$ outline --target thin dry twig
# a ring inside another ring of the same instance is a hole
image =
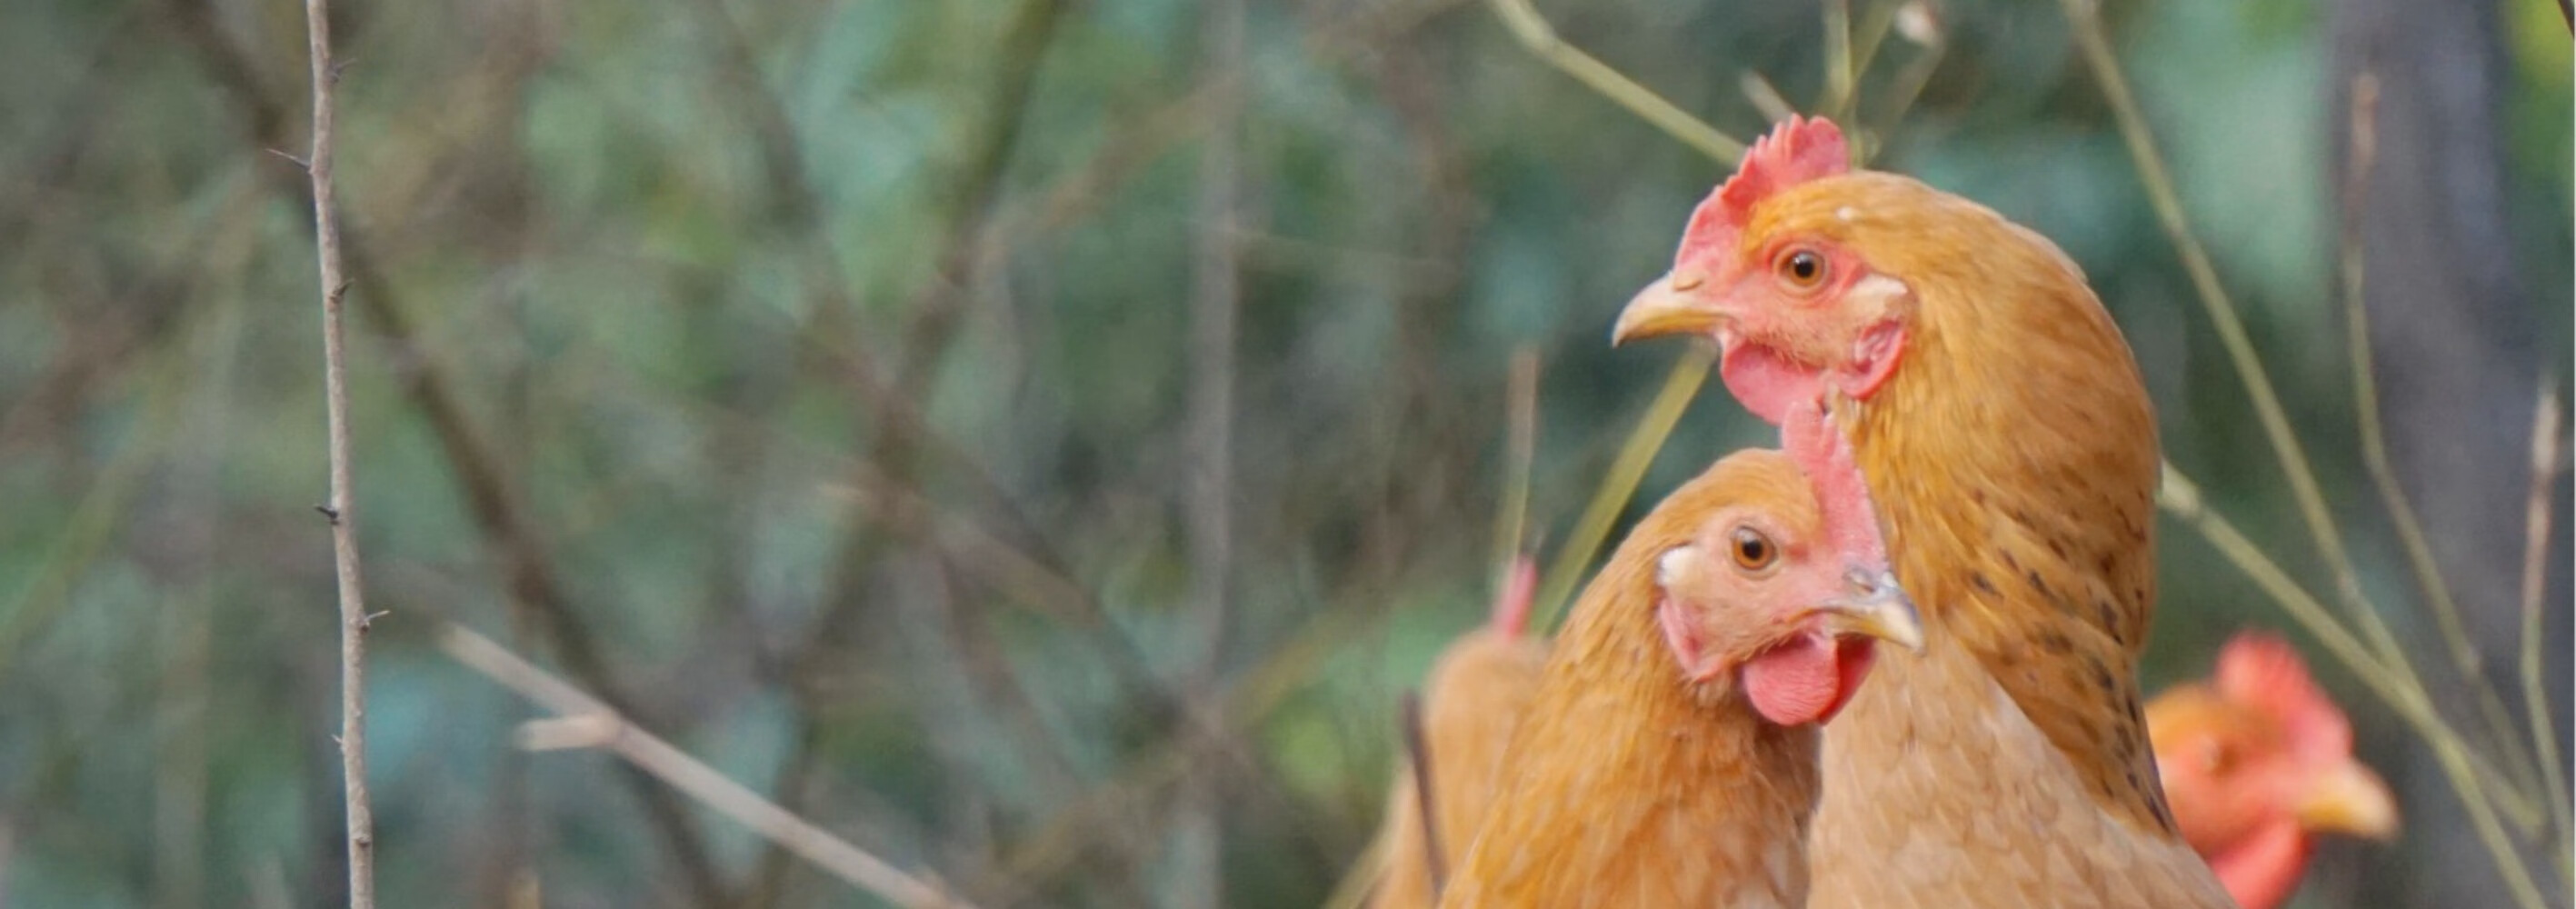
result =
[[[1563,40],[1528,0],[1491,0],[1492,6],[1516,39],[1546,62],[1721,163],[1731,166],[1741,158],[1747,146],[1720,132],[1615,69]]]
[[[2563,416],[2556,382],[2544,380],[2535,407],[2532,443],[2532,470],[2526,510],[2526,543],[2521,579],[2522,638],[2519,666],[2531,738],[2536,748],[2560,847],[2552,850],[2563,857],[2568,851],[2563,845],[2571,830],[2569,798],[2565,770],[2558,753],[2542,666],[2542,607],[2546,589],[2549,545],[2562,447]]]
[[[2358,662],[2338,649],[2338,655],[2359,674],[2386,676],[2369,680],[2376,689],[2397,691],[2470,814],[2470,820],[2520,906],[2538,909],[2546,904],[2517,847],[2498,821],[2497,810],[2532,810],[2529,797],[2517,790],[2431,710],[2423,681],[2402,646],[2365,595],[2314,473],[2238,313],[2218,279],[2211,260],[2190,227],[2174,186],[2091,0],[2059,0],[2080,49],[2112,109],[2154,211],[2174,246],[2246,389],[2311,535],[2334,577],[2338,597],[2377,652],[2375,661]],[[2230,546],[2206,520],[2192,525],[2252,575],[2247,556],[2270,560],[2238,535]],[[2283,606],[2299,618],[2293,598],[2271,589]],[[2159,498],[2171,510],[2172,499]]]
[[[1189,535],[1190,604],[1201,613],[1196,665],[1188,674],[1187,704],[1210,730],[1224,730],[1223,699],[1214,694],[1221,676],[1235,599],[1230,585],[1233,557],[1233,449],[1237,324],[1242,292],[1241,247],[1234,230],[1241,216],[1241,126],[1248,85],[1237,79],[1216,106],[1200,154],[1197,182],[1197,233],[1189,311],[1188,480],[1182,493]],[[1184,783],[1168,837],[1177,904],[1211,908],[1222,904],[1221,860],[1224,807],[1216,765],[1202,766]],[[1221,0],[1205,8],[1203,70],[1212,74],[1234,72],[1243,65],[1246,30],[1245,0]]]
[[[973,909],[933,882],[918,878],[789,812],[667,742],[631,724],[607,704],[548,673],[487,638],[453,623],[441,628],[438,644],[449,657],[558,715],[556,720],[537,722],[523,728],[519,744],[528,749],[603,748],[693,799],[851,884],[899,906]]]
[[[2364,272],[2360,228],[2366,213],[2368,177],[2375,163],[2378,84],[2375,74],[2363,72],[2352,80],[2348,165],[2339,258],[2357,424],[2364,464],[2374,483],[2455,667],[2480,705],[2494,749],[2502,753],[2518,790],[2529,791],[2541,785],[2529,748],[2522,743],[2496,689],[2485,682],[2484,662],[2469,638],[2457,603],[2434,555],[2410,497],[2401,486],[2388,454],[2369,335],[2370,320],[2363,293]],[[2529,802],[2508,801],[2503,806],[2524,831],[2533,830],[2544,818]]]
[[[330,523],[339,606],[342,727],[338,742],[343,766],[350,907],[370,909],[375,905],[373,817],[367,782],[365,724],[365,642],[373,617],[367,609],[357,540],[350,439],[343,307],[349,287],[343,268],[334,179],[335,88],[340,72],[332,57],[327,0],[306,0],[312,99],[312,145],[305,163],[311,184],[322,307],[330,497],[321,510]]]
[[[1547,580],[1538,597],[1532,628],[1551,628],[1643,476],[1716,362],[1715,350],[1706,344],[1694,344],[1667,375],[1666,382],[1622,447],[1546,576]]]
[[[2334,572],[2338,597],[2375,646],[2382,661],[2410,679],[2414,673],[2401,645],[2364,598],[2346,548],[2314,472],[2238,310],[2218,278],[2214,264],[2192,230],[2160,151],[2121,69],[2091,0],[2061,0],[2077,41],[2112,110],[2158,221],[2175,248],[2254,406],[2258,420],[2289,482],[2294,500],[2323,557]]]
[[[1524,344],[1514,351],[1508,383],[1506,457],[1500,509],[1497,514],[1497,532],[1492,560],[1498,591],[1507,581],[1512,566],[1523,557],[1538,418],[1537,395],[1540,367],[1540,357],[1534,346]]]
[[[2268,595],[2425,738],[2470,815],[2471,823],[2526,909],[2541,909],[2545,903],[2496,812],[2494,787],[2506,784],[2502,773],[2443,720],[2419,682],[2410,681],[2379,662],[2369,648],[2230,522],[2206,505],[2197,485],[2167,462],[2157,495],[2159,507],[2189,525]]]

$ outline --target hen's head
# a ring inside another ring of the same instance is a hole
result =
[[[1736,172],[1693,210],[1670,271],[1629,301],[1614,327],[1613,342],[1671,334],[1713,336],[1724,355],[1722,375],[1731,392],[1759,417],[1780,424],[1793,404],[1815,400],[1831,390],[1865,403],[1939,330],[1927,320],[1948,321],[1951,334],[2012,334],[2012,345],[2028,339],[2023,330],[2054,336],[2086,318],[2053,305],[2026,305],[2081,291],[2081,275],[2054,245],[1981,206],[1899,175],[1852,169],[1843,134],[1831,121],[1793,117],[1753,144]]]
[[[2386,785],[2351,754],[2352,734],[2347,718],[2310,677],[2302,661],[2286,642],[2266,635],[2245,634],[2227,643],[2220,656],[2213,681],[2179,686],[2154,699],[2145,709],[2160,773],[2177,823],[2189,843],[2216,865],[2227,863],[2230,851],[2271,829],[2294,827],[2303,837],[2328,832],[2383,840],[2396,832],[2397,809]]]
[[[1828,495],[1820,507],[1816,487],[1830,485],[1828,478],[1812,478],[1794,461],[1774,451],[1745,451],[1720,462],[1711,478],[1731,495],[1705,512],[1686,543],[1663,552],[1657,564],[1657,618],[1684,678],[1719,694],[1739,690],[1765,719],[1785,727],[1827,721],[1845,704],[1868,673],[1877,639],[1920,649],[1923,632],[1912,604],[1895,582],[1867,500]],[[1838,458],[1829,452],[1817,462],[1832,466]],[[1847,451],[1838,460],[1849,470]]]

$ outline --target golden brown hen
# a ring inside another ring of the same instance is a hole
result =
[[[1730,456],[1668,498],[1640,522],[1581,596],[1553,650],[1536,698],[1515,732],[1490,814],[1443,893],[1443,907],[1797,907],[1807,888],[1803,838],[1817,797],[1816,728],[1845,702],[1872,662],[1872,638],[1918,643],[1914,613],[1885,571],[1883,553],[1867,515],[1822,508],[1796,463],[1776,451],[1749,451]]]
[[[1922,608],[1929,638],[1924,656],[1894,656],[1825,736],[1826,796],[1813,830],[1814,906],[1876,909],[2067,906],[2216,907],[2232,903],[2178,833],[2157,780],[2133,672],[2154,601],[2153,495],[2160,463],[2151,406],[2126,342],[2073,263],[2045,239],[1977,204],[1898,175],[1852,170],[1840,131],[1824,120],[1790,120],[1755,146],[1737,173],[1694,212],[1671,272],[1630,302],[1613,335],[1619,340],[1679,332],[1711,335],[1722,348],[1724,383],[1757,416],[1782,423],[1832,400],[1884,522],[1898,577]]]
[[[1442,652],[1426,681],[1421,701],[1421,740],[1428,755],[1436,826],[1425,829],[1417,784],[1420,777],[1410,766],[1399,768],[1379,838],[1383,870],[1367,901],[1371,909],[1427,909],[1436,903],[1432,853],[1436,841],[1439,868],[1455,868],[1486,814],[1495,790],[1501,760],[1514,728],[1536,691],[1547,656],[1547,643],[1526,633],[1536,582],[1535,565],[1525,558],[1514,565],[1492,608],[1487,624],[1461,637]]]

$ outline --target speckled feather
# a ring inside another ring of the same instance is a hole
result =
[[[2133,672],[2154,604],[2153,494],[2159,463],[2153,414],[2128,346],[2076,267],[2053,244],[1987,209],[1900,176],[1860,171],[1784,187],[1752,209],[1745,245],[1800,235],[1840,246],[1909,288],[1905,358],[1884,387],[1843,420],[1880,509],[1898,576],[1921,607],[1931,641],[1926,655],[1892,654],[1825,737],[1828,796],[1817,821],[1815,907],[1996,906],[2229,906],[2206,867],[2177,839],[2153,765]]]
[[[1759,502],[1807,535],[1820,519],[1795,463],[1775,451],[1747,451],[1731,456],[1671,495],[1638,525],[1582,594],[1550,657],[1538,694],[1514,736],[1506,761],[1505,792],[1449,882],[1444,907],[1726,907],[1756,909],[1805,906],[1804,838],[1818,794],[1817,737],[1812,727],[1784,728],[1762,722],[1739,694],[1686,685],[1656,623],[1656,561],[1664,551],[1690,542],[1700,523],[1731,502]]]

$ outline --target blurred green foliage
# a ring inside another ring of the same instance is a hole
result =
[[[601,753],[520,753],[510,733],[533,710],[429,646],[441,621],[475,627],[622,699],[646,726],[875,853],[954,882],[985,905],[1133,905],[1162,887],[1176,777],[1204,773],[1220,797],[1228,901],[1241,906],[1313,906],[1369,836],[1393,759],[1392,702],[1488,596],[1511,355],[1528,347],[1544,360],[1530,522],[1537,544],[1557,543],[1677,349],[1608,350],[1609,318],[1666,261],[1685,212],[1725,171],[1528,55],[1482,5],[1454,0],[1254,2],[1240,60],[1210,56],[1198,5],[1175,0],[884,2],[689,0],[631,3],[341,3],[341,186],[359,278],[354,351],[361,527],[378,607],[373,722],[381,884],[388,906],[501,905],[532,880],[549,906],[853,905],[849,891],[698,808],[677,816],[710,853],[696,878],[638,782]],[[285,2],[13,2],[0,46],[0,416],[0,899],[19,906],[328,905],[340,891],[334,627],[323,494],[320,364],[309,212],[295,165],[262,150],[304,147],[302,11]],[[1894,39],[1862,81],[1859,123],[1886,143],[1880,163],[1982,201],[2058,240],[2084,266],[2130,336],[2161,408],[2166,449],[2248,530],[2312,570],[2268,453],[2054,6],[1965,0],[1940,7],[1950,46],[1918,103],[1897,112],[1891,76],[1918,49]],[[2339,499],[2363,500],[2337,296],[2323,3],[2153,0],[2106,11],[2191,210]],[[1548,9],[1566,38],[1739,138],[1761,129],[1738,77],[1756,71],[1803,104],[1825,85],[1815,4],[1620,1]],[[2508,4],[2507,200],[2550,363],[2565,363],[2570,263],[2569,42],[2545,3]],[[2207,549],[2171,528],[2150,686],[2199,673],[2224,634],[2284,622]],[[1189,391],[1233,383],[1230,622],[1205,665],[1207,608],[1191,598]],[[1192,275],[1207,264],[1199,157],[1228,116],[1241,162],[1237,371],[1191,373]],[[1721,394],[1697,401],[1644,484],[1647,502],[1725,450],[1770,437]],[[2384,863],[2330,850],[2316,899],[2485,868],[2413,867],[2404,843]],[[2407,760],[2396,726],[2329,670],[2381,764]],[[2411,590],[2375,519],[2361,523],[2373,588]],[[1177,704],[1221,702],[1228,731],[1209,742]]]

